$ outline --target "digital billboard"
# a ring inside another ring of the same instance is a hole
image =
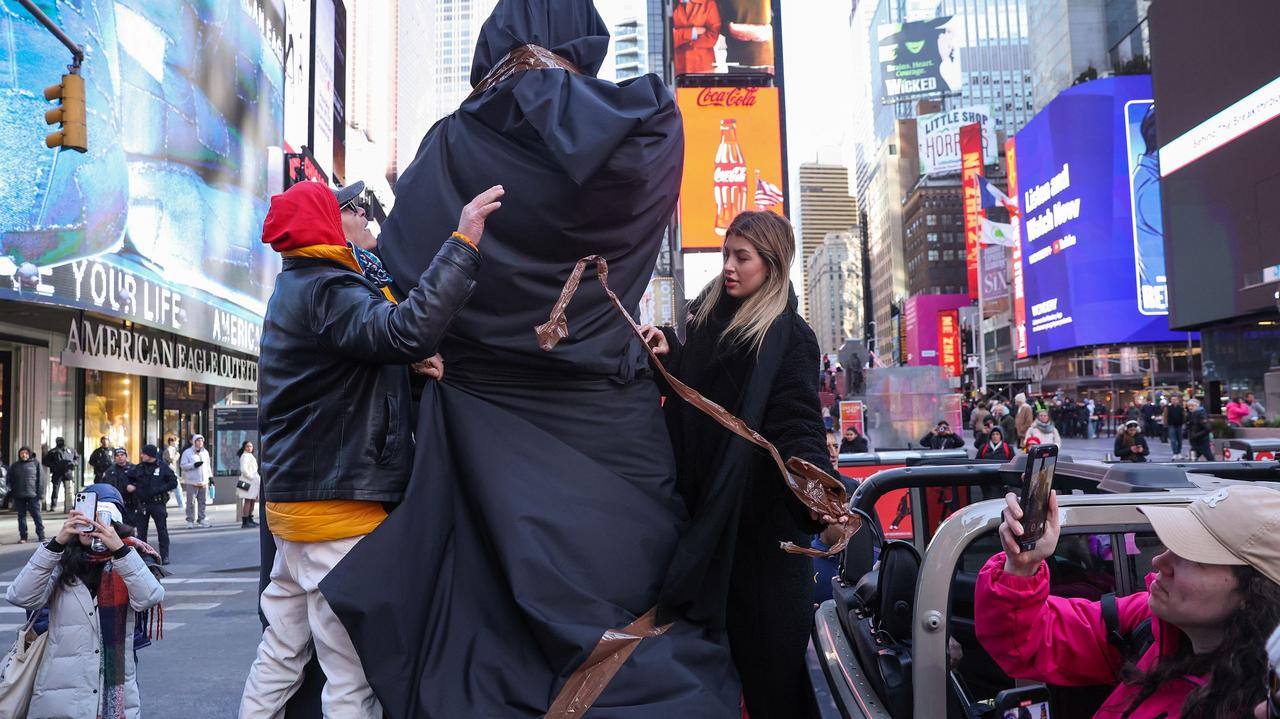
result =
[[[9,192],[0,207],[0,297],[88,309],[249,352],[256,352],[262,314],[280,266],[279,257],[259,240],[271,189],[268,174],[281,175],[284,28],[280,3],[264,0],[219,3],[170,0],[81,0],[40,3],[43,11],[86,50],[82,71],[85,83],[89,150],[84,154],[46,149],[43,88],[60,80],[71,54],[15,0],[0,0],[0,28],[10,49],[8,80],[0,89],[7,127],[0,135],[0,176]]]
[[[927,20],[884,24],[878,26],[878,55],[885,98],[895,98],[916,95],[954,93],[960,91],[963,79],[960,61],[960,48],[963,44],[963,27],[960,17],[944,16]]]
[[[1154,95],[1159,121],[1161,187],[1170,298],[1170,326],[1183,329],[1265,313],[1274,316],[1280,281],[1280,157],[1280,45],[1275,40],[1275,28],[1280,27],[1280,2],[1232,3],[1230,12],[1201,13],[1185,3],[1152,3],[1149,13],[1152,53],[1161,60],[1153,66]],[[1206,43],[1206,38],[1226,38],[1230,40]]]
[[[999,156],[995,126],[995,119],[988,105],[968,107],[920,116],[917,120],[917,135],[920,170],[921,175],[953,173],[961,171],[962,161],[959,136],[961,127],[975,123],[981,126],[982,156],[989,163],[993,163]]]
[[[1097,344],[1185,340],[1186,335],[1168,330],[1158,182],[1152,180],[1159,167],[1153,154],[1154,122],[1149,75],[1104,78],[1067,89],[1031,120],[1014,138],[1015,179],[1021,216],[1018,231],[1021,294],[1015,272],[1015,317],[1019,356]]]
[[[773,74],[775,67],[775,19],[779,13],[780,0],[673,0],[671,22],[675,75],[759,71]]]
[[[731,221],[743,210],[770,210],[783,215],[785,199],[782,192],[783,178],[778,88],[760,87],[689,87],[677,89],[677,102],[684,118],[685,154],[679,208],[681,245],[684,250],[720,249]]]

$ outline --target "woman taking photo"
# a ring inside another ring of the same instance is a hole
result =
[[[239,460],[239,478],[237,482],[237,497],[243,501],[242,520],[242,528],[250,528],[259,526],[253,519],[254,508],[259,494],[260,478],[257,461],[254,452],[254,444],[250,441],[244,441],[237,453]]]
[[[1280,617],[1280,491],[1238,483],[1207,494],[1186,507],[1140,506],[1166,550],[1152,559],[1153,574],[1147,576],[1147,590],[1116,599],[1118,635],[1128,636],[1150,619],[1152,643],[1140,656],[1127,656],[1110,641],[1100,602],[1050,596],[1047,559],[1053,556],[1061,533],[1056,496],[1052,494],[1045,533],[1032,550],[1020,551],[1017,538],[1023,534],[1022,513],[1015,494],[1009,493],[999,532],[1005,551],[992,557],[980,572],[975,598],[977,639],[1006,673],[1015,678],[1068,686],[1105,684],[1117,686],[1094,717],[1141,719],[1225,719],[1245,716],[1264,697],[1265,639]]]
[[[139,691],[136,676],[134,644],[136,613],[150,610],[161,602],[165,592],[139,552],[160,559],[154,549],[132,537],[133,528],[122,523],[123,500],[115,486],[100,483],[87,486],[84,491],[98,494],[97,510],[111,513],[111,524],[104,524],[73,510],[53,540],[39,547],[5,592],[7,601],[30,612],[49,607],[48,642],[37,671],[28,716],[77,719],[132,719],[140,715]],[[94,549],[95,539],[102,543]]]
[[[718,630],[724,627],[742,684],[747,709],[753,719],[806,717],[812,701],[803,660],[813,615],[813,564],[808,557],[784,553],[778,543],[786,539],[804,547],[823,527],[791,493],[771,460],[695,408],[675,398],[664,405],[676,457],[678,486],[694,522],[689,535],[698,556],[677,556],[669,577],[698,575],[688,565],[700,565],[702,577],[691,612]],[[819,350],[814,333],[796,311],[797,301],[787,278],[795,252],[794,232],[786,219],[769,212],[743,212],[730,224],[724,245],[722,273],[707,286],[693,305],[683,347],[672,332],[648,326],[641,329],[673,375],[746,422],[776,446],[783,458],[800,457],[836,476],[825,446],[818,393]]]

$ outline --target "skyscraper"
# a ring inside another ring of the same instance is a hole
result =
[[[849,177],[848,168],[842,165],[813,163],[802,163],[799,168],[800,198],[800,227],[801,233],[799,251],[803,286],[808,288],[809,280],[805,275],[808,271],[807,258],[822,245],[828,233],[849,233],[858,223],[857,201],[849,192]],[[807,294],[801,297],[802,313],[806,318],[811,317]]]
[[[816,244],[806,263],[806,291],[809,307],[807,318],[815,332],[821,352],[837,352],[846,338],[861,339],[863,322],[862,273],[861,245],[856,235],[849,232],[829,232]]]
[[[430,83],[437,65],[434,51],[435,39],[431,32],[432,22],[432,8],[414,0],[396,0],[394,12],[395,22],[391,37],[394,43],[394,79],[390,97],[394,110],[390,163],[387,173],[388,180],[393,183],[399,172],[413,160],[420,141],[436,118],[432,116],[432,96]]]
[[[1107,69],[1107,57],[1105,39],[1106,20],[1104,0],[1060,0],[1052,3],[1032,3],[1029,14],[1029,30],[1032,40],[1032,71],[1034,82],[1033,104],[1036,112],[1044,108],[1058,93],[1072,85],[1077,77],[1091,67],[1100,73]]]
[[[649,56],[647,52],[648,37],[644,25],[643,19],[638,17],[628,17],[613,26],[612,36],[614,56],[614,70],[616,82],[644,75],[649,71],[648,64]]]

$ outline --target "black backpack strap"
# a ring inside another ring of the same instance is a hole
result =
[[[1128,638],[1120,632],[1117,599],[1115,593],[1107,593],[1101,597],[1100,604],[1102,617],[1108,642],[1123,652],[1127,649]]]

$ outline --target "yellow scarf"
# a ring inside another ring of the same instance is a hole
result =
[[[362,271],[353,251],[349,246],[323,245],[310,245],[310,246],[284,251],[281,256],[288,258],[309,258],[322,259],[336,262],[363,275]],[[398,303],[387,287],[381,287],[381,292],[391,303]]]

